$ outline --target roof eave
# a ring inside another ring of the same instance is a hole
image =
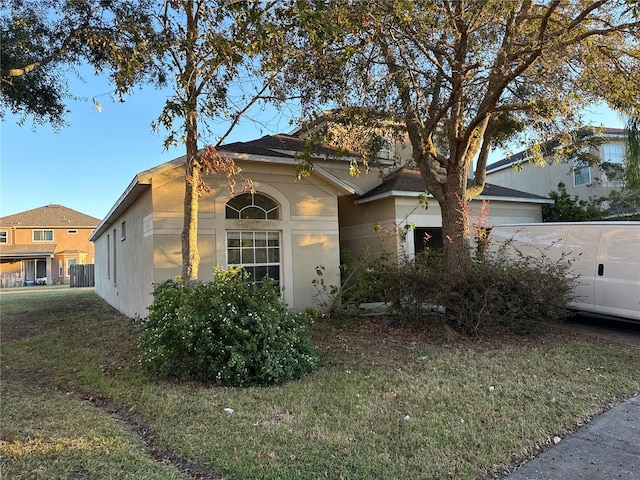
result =
[[[187,156],[182,156],[178,158],[147,170],[136,175],[125,191],[119,198],[89,238],[92,242],[101,236],[127,208],[133,204],[142,193],[150,187],[152,177],[169,169],[174,168],[185,162]],[[298,164],[297,159],[275,156],[269,157],[258,155],[229,152],[224,153],[234,160],[240,161],[289,165],[293,166]],[[353,186],[320,167],[314,166],[313,170],[317,175],[333,184],[345,194],[360,194],[364,193],[357,187]]]
[[[103,234],[126,209],[130,206],[139,198],[142,193],[150,187],[150,176],[143,179],[138,174],[134,178],[127,188],[112,207],[104,218],[88,239],[93,242]]]
[[[355,200],[355,205],[367,203],[392,197],[418,198],[424,194],[424,192],[401,191],[393,190],[362,199]],[[498,196],[480,195],[476,199],[483,200],[494,201],[535,203],[538,204],[551,204],[555,203],[552,199],[542,198]],[[434,198],[429,193],[428,198]]]
[[[479,195],[476,199],[491,201],[517,202],[535,203],[538,204],[553,204],[554,200],[546,198],[517,197],[481,195]]]

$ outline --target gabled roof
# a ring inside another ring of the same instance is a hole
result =
[[[51,204],[0,218],[0,226],[5,227],[34,228],[38,227],[45,228],[94,228],[100,223],[100,219],[96,218],[57,204]]]
[[[383,198],[392,197],[416,197],[426,191],[426,185],[419,171],[409,169],[404,167],[388,175],[383,179],[383,183],[361,196],[356,201],[357,204],[365,203]],[[482,199],[508,201],[516,201],[534,203],[553,203],[553,201],[545,197],[487,183],[482,193],[478,198]]]
[[[218,150],[234,160],[267,164],[298,165],[298,160],[294,157],[295,152],[302,151],[305,145],[303,139],[283,134],[267,136],[248,142],[236,142],[220,146]],[[135,177],[98,226],[90,238],[91,242],[99,237],[144,191],[150,187],[153,176],[185,164],[186,154],[175,159],[139,173]],[[320,176],[346,194],[361,193],[356,187],[340,179],[318,165],[315,165],[312,174]],[[313,160],[325,160],[330,157],[339,161],[350,161],[350,158],[338,157],[338,150],[326,145],[320,145],[316,150]]]
[[[531,149],[527,149],[513,155],[487,165],[487,173],[492,173],[496,171],[522,163],[527,160],[531,153]],[[585,136],[597,134],[607,137],[620,137],[625,135],[625,130],[620,128],[594,127],[586,127],[579,132]],[[545,142],[545,148],[551,148],[556,145],[554,141]]]

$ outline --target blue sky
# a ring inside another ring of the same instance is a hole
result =
[[[29,118],[23,126],[17,125],[17,117],[7,114],[1,124],[0,175],[0,217],[50,204],[59,204],[98,218],[103,218],[137,173],[183,155],[185,150],[183,145],[163,151],[163,135],[152,132],[151,123],[160,113],[167,94],[150,86],[137,90],[122,103],[112,100],[109,93],[112,89],[106,79],[84,74],[85,82],[70,74],[70,90],[77,97],[85,98],[67,102],[70,112],[66,118],[69,125],[57,132],[47,125],[34,126]],[[248,120],[241,122],[225,142],[255,139],[264,135],[290,131],[292,128],[285,113],[271,111],[253,113],[261,119],[261,124]],[[103,108],[99,112],[91,98],[96,98]],[[220,124],[220,134],[226,131],[228,125]],[[204,139],[214,144],[217,138]]]
[[[14,116],[7,114],[1,125],[0,176],[0,217],[51,204],[59,204],[98,218],[103,218],[137,173],[184,154],[184,145],[163,152],[163,136],[151,131],[151,122],[158,116],[167,94],[149,87],[137,90],[123,103],[113,102],[108,95],[111,89],[106,79],[89,76],[85,82],[75,78],[70,83],[72,94],[87,99],[68,102],[70,112],[67,118],[69,125],[58,132],[46,125],[33,128],[30,119],[22,126],[18,125]],[[291,131],[288,112],[271,111],[253,113],[261,120],[261,124],[245,119],[233,132],[226,142],[256,139],[264,135]],[[612,127],[623,127],[625,122],[616,114],[600,108],[586,114],[591,124]],[[90,98],[96,98],[104,108],[99,112]],[[208,142],[215,143],[216,139],[211,137]]]

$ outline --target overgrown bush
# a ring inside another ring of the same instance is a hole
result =
[[[453,277],[448,277],[440,299],[441,304],[445,307],[448,323],[462,333],[469,335],[488,334],[507,331],[518,333],[527,333],[543,327],[550,321],[555,321],[566,317],[568,313],[567,307],[575,281],[570,274],[571,263],[566,259],[553,260],[545,256],[521,256],[514,258],[499,254],[494,257],[475,262],[468,270]]]
[[[182,280],[170,280],[155,286],[153,303],[149,308],[149,315],[143,320],[140,341],[142,352],[141,362],[150,371],[164,377],[174,376],[185,379],[212,382],[218,385],[246,386],[280,384],[302,376],[316,369],[318,362],[308,330],[308,315],[289,313],[280,299],[277,287],[268,278],[260,285],[249,284],[244,270],[232,268],[228,270],[215,269],[213,281],[186,286]]]
[[[371,259],[366,251],[356,258],[352,257],[349,252],[342,252],[345,262],[341,266],[342,277],[340,285],[328,285],[323,278],[324,267],[320,266],[316,268],[317,278],[312,282],[318,292],[316,296],[323,315],[330,318],[354,317],[362,313],[360,306],[365,303],[376,302],[386,302],[389,307],[389,313],[405,321],[419,319],[437,299],[443,276],[442,271],[442,257],[440,253],[427,249],[412,259],[405,257],[396,262],[387,251]]]
[[[426,249],[412,259],[405,257],[399,260],[398,264],[389,264],[382,281],[385,300],[390,303],[392,314],[405,321],[419,320],[430,308],[438,303],[443,276],[443,270],[442,255],[434,250]]]
[[[524,256],[506,257],[504,250],[494,255],[478,256],[466,271],[453,276],[444,271],[442,255],[438,252],[427,249],[412,259],[405,257],[394,263],[387,254],[370,262],[360,259],[342,269],[346,273],[340,286],[327,286],[322,277],[322,267],[318,267],[319,280],[314,283],[325,301],[321,305],[326,315],[333,318],[362,313],[357,308],[363,301],[380,300],[388,304],[390,314],[405,322],[423,320],[426,314],[444,310],[448,324],[461,333],[468,335],[484,335],[500,332],[528,333],[553,321],[560,320],[569,314],[567,307],[576,281],[570,274],[571,264],[568,259],[552,260],[542,252],[540,256]]]
[[[325,267],[321,265],[316,267],[316,278],[311,282],[316,290],[316,300],[324,317],[336,319],[356,316],[361,313],[360,305],[364,303],[384,301],[384,287],[389,266],[390,254],[383,252],[374,258],[370,257],[369,251],[365,249],[356,259],[348,250],[342,252],[343,262],[340,266],[341,279],[339,285],[327,283],[324,277]]]

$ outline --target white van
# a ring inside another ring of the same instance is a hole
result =
[[[579,275],[577,287],[574,291],[575,299],[569,306],[574,309],[631,319],[640,321],[640,222],[579,222],[577,223],[552,223],[518,224],[496,226],[491,230],[489,250],[495,252],[508,240],[506,251],[507,255],[515,255],[514,248],[527,256],[538,256],[543,254],[552,259],[558,259],[564,254],[574,261],[572,273]]]

